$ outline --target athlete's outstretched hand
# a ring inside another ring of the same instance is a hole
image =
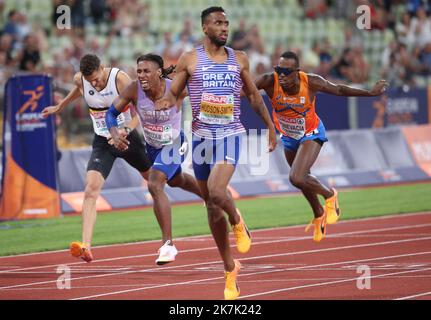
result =
[[[273,127],[269,129],[268,138],[268,152],[271,152],[275,150],[277,142],[276,133],[274,127]]]
[[[54,114],[58,112],[60,108],[57,104],[56,106],[49,106],[44,108],[41,113],[42,117],[45,118],[52,114]]]
[[[377,96],[383,94],[388,86],[388,84],[385,79],[384,81],[383,79],[376,82],[376,83],[373,88],[372,88],[370,92],[372,96]]]

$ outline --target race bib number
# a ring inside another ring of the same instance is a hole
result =
[[[94,132],[98,135],[106,137],[110,137],[110,134],[106,124],[105,118],[106,114],[107,111],[103,110],[99,111],[91,110],[90,108],[90,114],[93,124]],[[118,127],[120,128],[125,126],[126,119],[123,113],[122,113],[117,117]]]
[[[282,130],[287,136],[295,139],[298,140],[304,137],[306,129],[305,124],[305,119],[303,118],[282,118],[278,118],[280,126]]]
[[[209,124],[228,124],[234,121],[234,95],[219,96],[208,93],[203,93],[201,99],[199,119],[203,122]]]
[[[173,143],[173,133],[172,126],[171,124],[159,125],[146,124],[145,126],[144,124],[144,134],[146,142],[154,146],[159,146],[168,145]]]

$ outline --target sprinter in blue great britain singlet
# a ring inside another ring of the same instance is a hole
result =
[[[119,114],[133,101],[133,109],[138,114],[145,138],[147,154],[152,164],[149,174],[148,187],[153,199],[153,209],[162,232],[162,245],[159,250],[159,255],[155,262],[158,266],[174,261],[177,254],[177,250],[172,241],[171,212],[171,206],[168,198],[164,190],[166,183],[172,187],[178,187],[193,193],[202,198],[199,187],[194,177],[181,171],[181,165],[184,160],[184,153],[187,148],[184,135],[181,129],[181,112],[182,102],[186,94],[184,91],[168,110],[156,112],[154,102],[170,90],[171,80],[166,77],[174,70],[173,66],[167,69],[163,68],[164,63],[162,57],[154,54],[141,55],[137,60],[137,79],[130,84],[113,104],[107,113],[106,122],[113,139],[115,147],[121,150],[128,148],[129,142],[125,137],[118,134],[117,128],[118,124],[116,120]]]
[[[156,110],[169,110],[187,85],[192,106],[193,160],[193,169],[201,191],[206,203],[209,225],[224,264],[225,280],[224,298],[228,300],[236,299],[240,293],[237,283],[237,276],[241,267],[239,261],[233,259],[230,249],[226,219],[223,211],[227,213],[229,222],[235,236],[238,251],[245,254],[251,247],[251,236],[227,188],[239,158],[242,136],[245,130],[240,121],[240,93],[242,88],[253,109],[262,119],[269,130],[269,151],[273,151],[276,144],[275,129],[262,99],[249,74],[249,63],[246,55],[225,46],[228,35],[229,22],[222,7],[210,7],[201,13],[202,28],[205,36],[203,45],[181,56],[176,69],[176,75],[169,90],[156,104]]]

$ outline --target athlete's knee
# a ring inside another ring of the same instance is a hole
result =
[[[219,207],[208,197],[209,198],[205,199],[205,206],[208,212],[216,210]]]
[[[208,214],[208,222],[211,224],[216,224],[220,222],[221,220],[225,222],[226,224],[226,218],[222,210],[217,210],[210,213],[209,211]]]
[[[85,199],[92,199],[96,200],[100,193],[101,186],[99,182],[93,181],[88,181],[86,185],[84,195]]]
[[[289,180],[292,185],[300,189],[301,189],[305,186],[306,182],[306,176],[299,174],[296,173],[291,171],[290,175],[289,176]]]
[[[149,191],[153,197],[156,196],[162,192],[163,192],[163,183],[157,180],[152,179],[150,178],[148,182],[148,187]]]
[[[211,223],[217,223],[220,219],[224,219],[225,217],[223,211],[219,208],[221,207],[217,206],[214,202],[213,203],[210,199],[205,202],[206,204],[207,211],[208,217],[208,221]]]
[[[209,189],[209,195],[210,201],[219,206],[226,201],[227,197],[227,193],[226,190],[218,188],[211,188],[213,189]]]

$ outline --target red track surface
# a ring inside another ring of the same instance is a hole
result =
[[[327,237],[320,243],[313,243],[311,233],[305,235],[303,226],[252,231],[253,243],[251,250],[245,255],[238,254],[234,248],[236,258],[240,259],[243,267],[238,279],[241,290],[240,299],[351,299],[431,299],[431,213],[421,213],[341,222],[328,226]],[[154,263],[160,242],[156,241],[122,245],[107,246],[92,248],[96,260],[89,264],[69,256],[68,251],[61,251],[6,257],[0,258],[0,299],[179,299],[222,299],[224,286],[223,267],[211,236],[203,236],[177,239],[176,243],[179,253],[175,262],[158,268]],[[358,289],[358,268],[361,264],[370,267],[370,289]],[[65,283],[56,270],[60,265],[70,267],[71,289],[58,289],[57,284]]]

